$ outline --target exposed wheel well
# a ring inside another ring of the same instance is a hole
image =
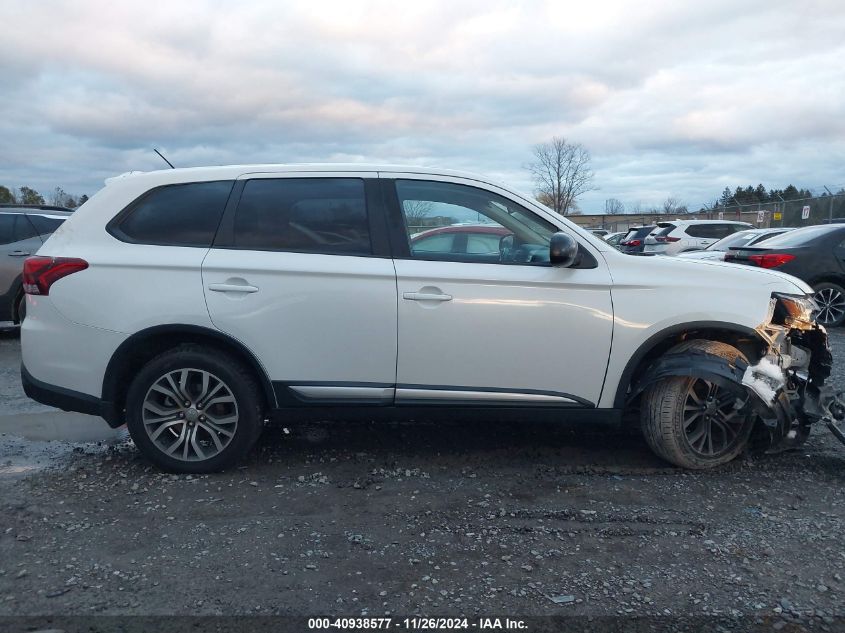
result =
[[[261,386],[266,406],[272,409],[276,404],[275,397],[270,380],[263,368],[253,354],[237,341],[217,331],[197,326],[158,326],[137,333],[122,343],[113,355],[108,365],[103,382],[102,396],[104,417],[113,426],[118,426],[124,423],[123,414],[126,396],[130,382],[144,364],[159,354],[185,343],[192,343],[223,352],[243,362],[246,367],[250,369]]]
[[[672,347],[685,340],[698,339],[717,341],[729,344],[737,348],[752,362],[757,362],[765,353],[766,343],[755,330],[730,324],[704,325],[690,324],[683,326],[677,326],[654,335],[645,342],[630,359],[624,370],[617,389],[614,404],[614,408],[624,408],[629,404],[627,396],[630,388],[652,363]]]

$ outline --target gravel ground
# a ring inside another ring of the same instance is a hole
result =
[[[247,466],[211,477],[162,475],[143,461],[130,442],[110,446],[80,445],[52,460],[53,467],[28,476],[0,476],[0,615],[57,614],[217,614],[460,615],[493,614],[548,615],[752,615],[800,618],[835,627],[830,616],[845,615],[845,468],[845,448],[820,427],[800,451],[770,456],[746,456],[716,472],[687,473],[656,460],[638,436],[591,429],[587,434],[529,421],[523,425],[317,425],[267,432]],[[16,385],[18,341],[8,337],[0,339],[2,407],[25,408]],[[838,361],[834,381],[843,382],[845,334],[836,331],[831,338]],[[5,437],[5,448],[27,442]]]

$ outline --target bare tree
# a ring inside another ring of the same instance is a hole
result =
[[[56,187],[50,195],[49,201],[50,205],[59,206],[63,205],[66,194],[61,187]]]
[[[430,217],[434,205],[428,201],[407,200],[403,202],[403,208],[406,222],[409,227],[419,228],[426,225],[425,220]]]
[[[608,198],[605,203],[605,214],[625,214],[625,205],[619,200],[615,198]]]
[[[673,196],[669,196],[662,204],[662,211],[666,214],[688,214],[688,207],[679,199]]]
[[[567,142],[563,137],[553,137],[551,141],[533,146],[534,161],[525,166],[533,176],[535,182],[537,199],[562,215],[566,215],[571,211],[578,196],[593,189],[592,185],[594,174],[590,166],[590,154],[581,144]]]

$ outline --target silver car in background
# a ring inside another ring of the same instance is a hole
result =
[[[73,212],[63,207],[19,205],[0,205],[0,328],[12,327],[21,323],[25,314],[25,304],[21,278],[24,259],[38,251],[43,243]]]
[[[680,253],[678,257],[686,259],[692,259],[716,261],[724,261],[726,254],[731,247],[740,248],[757,244],[771,237],[793,230],[789,227],[774,227],[770,228],[750,229],[737,232],[722,239],[701,250],[697,250]]]

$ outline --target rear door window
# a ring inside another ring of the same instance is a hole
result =
[[[45,236],[53,233],[67,218],[61,217],[29,214],[28,217],[40,235]]]
[[[23,213],[6,213],[0,215],[0,244],[9,244],[22,241],[30,238],[37,237],[38,233]]]
[[[5,214],[0,214],[0,244],[8,244],[16,241],[14,228],[15,226],[15,215],[13,214],[3,213]]]
[[[692,237],[710,239],[718,239],[727,235],[722,228],[721,232],[719,227],[724,225],[704,224],[694,224],[686,227],[686,233]]]
[[[455,233],[438,233],[431,235],[411,236],[411,243],[412,249],[416,252],[443,253],[451,253],[454,249],[454,245]]]
[[[145,244],[196,247],[210,247],[233,185],[233,181],[213,181],[163,186],[153,189],[133,203],[109,224],[108,230],[112,235],[125,242]]]
[[[487,233],[467,233],[466,252],[470,254],[498,254],[500,250],[500,243],[502,235]]]
[[[368,255],[372,253],[365,194],[364,181],[358,178],[281,178],[248,180],[245,185],[234,219],[233,246],[238,249],[279,251],[345,255]]]

